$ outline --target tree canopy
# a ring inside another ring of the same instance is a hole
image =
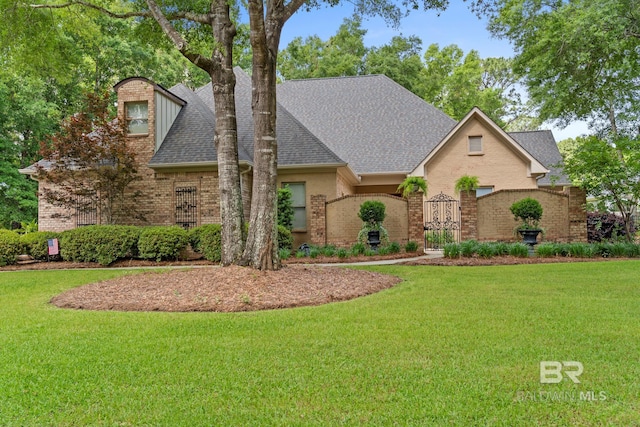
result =
[[[563,126],[575,120],[588,120],[593,129],[602,135],[606,134],[636,136],[640,119],[640,36],[638,29],[640,2],[636,0],[579,0],[544,2],[529,0],[483,0],[481,11],[490,15],[490,30],[497,36],[507,38],[513,43],[516,53],[514,66],[517,73],[524,77],[531,98],[539,109],[540,117],[544,120],[556,120]]]

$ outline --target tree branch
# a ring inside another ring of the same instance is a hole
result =
[[[179,51],[184,56],[197,66],[210,73],[211,70],[214,65],[212,60],[192,51],[188,43],[172,25],[154,0],[146,0],[147,4],[153,17],[158,23],[163,31],[169,38]],[[210,25],[211,21],[210,20],[206,22]]]
[[[66,3],[49,5],[50,4],[32,4],[28,6],[33,9],[60,9],[69,8],[75,6],[79,6],[95,10],[108,16],[113,18],[124,19],[135,17],[143,17],[152,18],[153,16],[152,11],[141,11],[118,13],[90,2],[81,0],[75,0]],[[166,15],[168,20],[175,20],[184,19],[203,24],[209,24],[210,20],[209,16],[205,14],[197,14],[188,12],[177,11]]]

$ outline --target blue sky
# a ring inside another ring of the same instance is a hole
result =
[[[381,18],[366,18],[361,26],[367,30],[364,40],[366,47],[379,46],[389,42],[392,37],[397,35],[410,36],[414,35],[421,38],[423,49],[435,42],[442,47],[455,43],[466,53],[473,49],[479,52],[481,57],[513,57],[514,50],[508,41],[492,37],[486,27],[487,23],[485,19],[480,19],[469,10],[469,3],[453,0],[446,11],[439,14],[435,11],[415,11],[403,19],[398,29],[390,28]],[[317,35],[324,40],[335,35],[344,18],[352,16],[353,7],[347,2],[345,5],[331,8],[325,7],[307,12],[301,9],[285,24],[281,38],[280,48],[284,49],[293,38]],[[543,128],[552,129],[557,141],[587,133],[587,129],[585,123],[576,123],[562,130],[549,125]]]

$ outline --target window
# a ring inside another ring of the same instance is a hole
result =
[[[128,134],[149,134],[148,117],[148,105],[146,101],[144,102],[131,102],[125,103],[127,126]]]
[[[193,186],[188,187],[179,187],[175,189],[176,199],[176,224],[187,230],[197,226],[197,188]]]
[[[306,198],[305,183],[283,183],[283,186],[287,186],[292,192],[292,206],[294,210],[293,226],[293,230],[306,230]]]
[[[89,194],[90,195],[78,195],[76,201],[75,215],[76,219],[76,227],[79,227],[97,224],[97,204],[95,194],[93,196]]]
[[[482,136],[469,136],[468,141],[469,154],[482,154],[483,152]]]
[[[479,197],[484,195],[489,194],[493,192],[493,186],[487,186],[481,187],[483,186],[476,188],[476,197]]]

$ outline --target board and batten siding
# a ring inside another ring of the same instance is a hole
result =
[[[178,104],[162,94],[156,91],[155,94],[156,118],[155,122],[156,132],[155,151],[157,152],[162,144],[163,141],[170,129],[174,121],[181,109],[181,105]]]

